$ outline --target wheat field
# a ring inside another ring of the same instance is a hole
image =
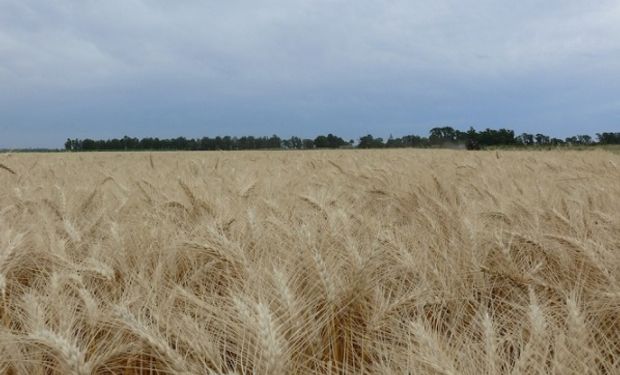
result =
[[[0,374],[616,374],[620,373],[620,155],[602,151],[523,151],[475,152],[440,150],[261,152],[36,154],[0,154]]]

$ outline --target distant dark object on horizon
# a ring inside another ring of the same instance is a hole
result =
[[[482,150],[478,141],[473,139],[468,139],[465,145],[465,146],[467,150]]]

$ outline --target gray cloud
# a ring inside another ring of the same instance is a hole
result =
[[[422,132],[435,123],[450,123],[457,126],[510,126],[521,131],[542,129],[562,136],[572,132],[590,132],[620,127],[620,3],[611,0],[592,2],[565,0],[505,2],[452,0],[420,1],[269,0],[258,3],[237,0],[217,1],[108,0],[103,2],[64,0],[45,2],[33,0],[4,0],[0,5],[0,146],[56,146],[67,135],[85,136],[150,135],[199,135],[210,132],[269,134],[274,132],[307,134],[335,130],[352,137],[368,131],[380,134]]]

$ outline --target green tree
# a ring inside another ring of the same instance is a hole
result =
[[[315,148],[315,144],[313,140],[311,139],[303,139],[302,142],[303,149],[311,149]]]
[[[535,135],[536,144],[539,145],[548,145],[550,142],[550,137],[540,133]]]
[[[358,146],[360,148],[381,148],[385,146],[385,145],[382,138],[374,138],[372,135],[368,134],[368,135],[361,137]]]
[[[597,133],[597,138],[599,143],[604,144],[620,144],[620,132],[604,132],[602,133]]]
[[[436,127],[431,129],[429,137],[430,142],[435,145],[439,145],[447,143],[455,143],[457,140],[457,135],[455,129],[451,127],[447,126],[445,127]]]
[[[329,146],[328,140],[326,136],[320,135],[315,138],[313,143],[316,148],[328,148]]]
[[[529,146],[534,144],[534,135],[527,133],[522,133],[518,138],[518,142],[526,146]]]

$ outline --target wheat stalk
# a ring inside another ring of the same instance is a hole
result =
[[[40,329],[30,334],[30,339],[42,344],[57,354],[60,361],[64,367],[63,373],[75,375],[87,375],[91,374],[91,366],[85,359],[85,353],[75,343],[60,335],[47,329]]]
[[[0,164],[0,169],[4,170],[10,173],[10,174],[17,175],[17,174],[14,170],[7,166],[1,163]]]
[[[165,340],[142,323],[128,310],[122,307],[117,307],[115,310],[117,317],[119,317],[124,326],[128,328],[131,332],[144,341],[152,348],[165,358],[166,362],[170,364],[171,369],[176,372],[182,374],[189,374],[186,362],[181,355],[174,350]]]
[[[443,150],[335,151],[327,152],[178,153],[152,154],[85,153],[78,155],[17,154],[10,157],[12,172],[27,169],[27,175],[0,170],[0,230],[0,373],[237,374],[557,374],[613,374],[620,367],[620,338],[617,313],[620,308],[620,198],[620,155],[598,152],[529,152],[515,151],[475,153]]]

